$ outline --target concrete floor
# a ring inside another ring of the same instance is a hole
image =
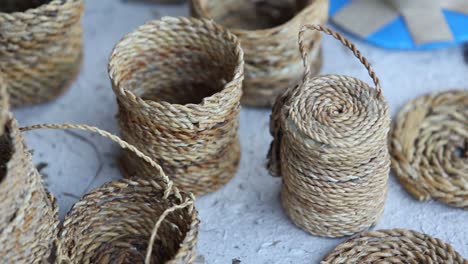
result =
[[[265,158],[271,139],[268,130],[269,110],[244,108],[241,113],[242,160],[238,173],[232,181],[215,193],[199,198],[197,202],[201,223],[199,242],[199,253],[207,263],[231,263],[232,259],[238,259],[245,263],[317,263],[327,253],[344,240],[313,237],[295,227],[284,214],[279,202],[280,179],[269,176],[265,168]],[[186,6],[164,6],[113,0],[88,0],[84,20],[85,55],[81,75],[64,96],[49,104],[14,110],[21,125],[50,122],[57,123],[67,122],[91,124],[118,134],[115,116],[117,107],[107,74],[108,57],[113,46],[121,37],[146,21],[158,18],[163,15],[173,16],[186,14]],[[27,133],[27,141],[34,154],[34,162],[48,164],[42,171],[46,176],[46,182],[59,201],[61,217],[65,214],[77,199],[96,186],[121,177],[115,161],[120,151],[116,145],[98,136],[80,132],[43,131]],[[390,52],[355,41],[373,64],[382,81],[383,90],[394,113],[406,101],[427,92],[452,88],[467,88],[468,65],[463,62],[460,48],[451,48],[437,51],[419,52]],[[449,207],[436,202],[419,203],[410,197],[392,176],[386,209],[383,218],[376,228],[407,228],[433,235],[453,245],[464,257],[468,259],[468,211]],[[370,82],[365,71],[347,50],[331,39],[324,38],[324,61],[323,73],[334,73],[351,75]]]

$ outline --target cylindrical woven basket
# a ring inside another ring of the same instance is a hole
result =
[[[390,151],[392,159],[392,167],[398,180],[410,194],[420,201],[426,201],[432,198],[451,206],[468,209],[468,90],[452,90],[422,96],[408,102],[399,112],[393,126],[390,138]]]
[[[461,264],[468,264],[468,260],[464,259],[452,246],[438,239],[425,234],[409,230],[399,229],[393,229],[389,230],[382,230],[365,232],[341,244],[332,251],[329,255],[325,257],[321,264],[346,264],[369,263],[408,263]]]
[[[240,109],[241,86],[243,78],[243,53],[236,37],[212,21],[184,18],[167,18],[145,24],[126,36],[117,44],[110,58],[109,73],[119,106],[118,117],[123,139],[140,149],[158,162],[172,178],[178,187],[196,194],[203,194],[217,189],[231,179],[237,169],[240,156],[240,149],[238,137],[238,117]],[[122,166],[127,177],[150,177],[154,175],[153,168],[128,153],[123,153]]]
[[[82,35],[81,16],[83,12],[83,0],[5,0],[0,2],[0,68],[9,84],[8,88],[13,106],[20,106],[45,102],[57,97],[66,89],[79,70],[82,54]]]
[[[354,234],[371,226],[377,222],[383,211],[387,190],[387,185],[390,162],[387,144],[387,139],[390,123],[389,109],[380,89],[379,81],[368,62],[360,53],[354,45],[337,33],[318,25],[305,25],[299,33],[300,49],[304,59],[305,71],[303,84],[289,90],[279,98],[273,109],[271,124],[271,132],[274,138],[269,154],[269,170],[274,175],[279,175],[283,177],[282,194],[282,204],[287,214],[295,224],[313,235],[331,237],[339,237]],[[321,31],[336,38],[353,51],[354,55],[364,64],[375,83],[376,89],[353,77],[337,75],[312,76],[306,50],[303,45],[303,34],[309,29]]]
[[[198,235],[198,225],[197,212],[194,206],[194,196],[190,193],[181,192],[176,188],[157,163],[133,146],[116,136],[95,127],[84,125],[60,124],[44,124],[21,128],[24,131],[47,128],[52,129],[79,129],[93,132],[110,139],[131,152],[137,157],[143,160],[153,167],[155,180],[124,180],[108,183],[86,195],[77,203],[73,207],[66,217],[59,235],[56,257],[56,263],[60,264],[71,263],[154,263],[179,264],[193,262],[196,256],[196,246]]]
[[[0,137],[0,259],[0,263],[45,263],[51,254],[57,236],[59,220],[58,211],[54,197],[48,193],[42,183],[41,177],[32,163],[31,157],[24,144],[22,136],[17,126],[16,120],[9,113],[7,120],[3,118],[6,110],[2,104],[1,113],[4,121],[1,125],[4,132]],[[6,95],[2,94],[0,98],[4,99]],[[1,92],[6,93],[4,87]]]
[[[277,96],[283,93],[286,89],[299,83],[301,79],[302,64],[300,54],[297,50],[296,36],[301,26],[306,23],[323,24],[327,22],[329,1],[325,0],[261,0],[257,1],[247,0],[191,0],[191,15],[195,17],[212,19],[224,26],[240,38],[245,55],[245,80],[243,85],[244,94],[241,102],[246,105],[263,107],[272,106]],[[321,35],[315,32],[306,36],[305,48],[309,50],[309,59],[311,63],[311,74],[317,74],[320,70],[322,61],[321,52]]]

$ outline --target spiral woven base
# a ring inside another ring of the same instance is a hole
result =
[[[432,198],[452,206],[468,209],[468,90],[453,91],[436,93],[417,98],[407,103],[398,114],[391,133],[391,144],[392,168],[401,184],[417,199],[421,201],[426,201]]]
[[[399,229],[394,229],[390,230],[384,230],[365,232],[351,239],[335,248],[329,255],[325,257],[321,264],[346,264],[369,263],[412,263],[463,264],[467,264],[468,260],[466,260],[449,245],[438,239],[428,235],[409,230]]]
[[[33,165],[29,152],[25,148],[22,137],[15,121],[11,116],[5,125],[5,134],[0,137],[0,243],[0,263],[45,263],[52,251],[58,230],[58,210],[55,199],[45,189],[39,174]]]
[[[278,99],[273,109],[271,120],[271,132],[274,138],[270,149],[268,166],[271,174],[283,176],[281,197],[283,206],[287,214],[295,224],[313,235],[331,237],[339,237],[353,234],[368,228],[377,222],[383,211],[387,190],[388,175],[390,164],[387,143],[387,137],[390,125],[389,108],[381,93],[378,79],[367,61],[350,42],[337,33],[318,25],[306,25],[300,32],[300,48],[304,59],[308,57],[303,44],[303,35],[307,29],[313,29],[331,35],[350,48],[368,70],[376,85],[376,89],[355,78],[337,75],[328,75],[313,77],[309,63],[305,60],[306,73],[302,84],[289,90]]]
[[[245,55],[245,79],[243,87],[244,94],[242,100],[243,104],[262,107],[272,106],[277,96],[283,93],[286,89],[299,83],[302,77],[302,61],[296,45],[296,35],[302,25],[306,23],[325,24],[328,18],[328,0],[262,0],[258,1],[244,0],[191,0],[191,15],[195,17],[213,19],[227,28],[240,38]],[[314,75],[318,73],[322,64],[320,34],[314,32],[306,36],[306,47],[310,52],[310,59],[314,65],[311,71]]]
[[[148,246],[155,224],[165,210],[190,198],[184,193],[174,192],[167,198],[163,198],[165,187],[154,181],[136,180],[138,181],[123,180],[106,184],[83,197],[66,216],[63,227],[60,233],[57,254],[57,263],[145,263]],[[198,233],[197,211],[191,206],[169,213],[159,227],[152,250],[150,263],[160,263],[173,264],[192,263],[196,255],[196,245]]]
[[[112,53],[109,65],[109,72],[119,106],[118,117],[123,139],[140,149],[162,166],[179,188],[198,194],[202,194],[216,190],[233,177],[238,166],[240,155],[238,135],[238,119],[240,108],[241,88],[243,77],[243,54],[237,38],[221,27],[210,21],[184,18],[164,18],[147,24],[124,37]],[[135,177],[153,178],[155,174],[153,168],[127,151],[121,160],[125,175],[130,178]]]
[[[81,16],[83,12],[84,5],[82,0],[60,0],[44,1],[26,0],[16,1],[8,0],[0,4],[0,24],[3,29],[0,41],[0,68],[9,85],[8,89],[11,97],[11,105],[17,106],[41,103],[55,98],[64,92],[78,72],[80,67],[82,55],[82,35]]]

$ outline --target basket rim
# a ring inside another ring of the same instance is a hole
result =
[[[289,19],[281,24],[272,27],[261,29],[248,30],[232,27],[225,27],[229,30],[235,34],[252,36],[256,34],[267,35],[271,34],[275,32],[280,31],[286,28],[291,24],[297,20],[307,12],[314,8],[318,5],[326,2],[329,0],[307,0],[308,4],[302,9]],[[201,16],[206,19],[215,20],[206,9],[204,5],[200,4],[202,0],[191,0],[191,4],[196,11],[197,15]],[[219,24],[223,26],[225,25]]]
[[[188,17],[175,17],[165,16],[159,19],[150,21],[140,26],[128,33],[116,44],[112,50],[108,64],[108,71],[112,84],[112,88],[118,97],[129,98],[144,106],[170,108],[178,108],[182,110],[189,111],[206,107],[209,103],[210,100],[214,100],[221,97],[224,94],[232,92],[238,89],[240,94],[242,93],[242,89],[237,87],[242,85],[244,77],[244,53],[241,47],[240,41],[237,36],[224,27],[211,20]],[[200,103],[190,103],[186,104],[172,103],[165,101],[146,100],[136,94],[132,91],[121,85],[121,81],[117,77],[116,71],[117,67],[112,64],[112,62],[117,53],[117,48],[124,44],[122,43],[131,39],[136,32],[141,31],[148,27],[156,25],[173,24],[180,23],[197,27],[204,25],[213,29],[226,36],[235,46],[235,53],[238,54],[236,65],[233,70],[231,79],[223,85],[222,89],[206,97],[204,97]]]
[[[3,16],[15,16],[27,14],[38,14],[42,13],[45,9],[51,6],[62,6],[66,4],[70,3],[74,0],[52,0],[53,1],[43,3],[36,7],[29,8],[23,11],[5,12],[1,12],[0,10],[0,17]],[[77,2],[81,2],[84,0],[75,0]]]

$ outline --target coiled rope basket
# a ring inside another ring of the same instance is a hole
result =
[[[185,18],[167,18],[145,24],[126,36],[117,44],[110,58],[109,72],[119,107],[118,117],[123,139],[140,149],[161,165],[167,173],[171,175],[176,185],[185,190],[198,194],[214,191],[231,179],[237,169],[240,156],[240,149],[238,135],[238,119],[240,108],[241,87],[243,78],[243,54],[238,41],[235,36],[211,21]],[[155,169],[125,152],[122,162],[126,177],[153,177]]]
[[[242,103],[250,106],[269,107],[273,105],[277,96],[283,93],[286,89],[299,83],[302,77],[301,72],[302,63],[300,55],[296,47],[296,34],[304,23],[325,24],[328,18],[328,0],[262,0],[258,1],[246,0],[227,0],[223,1],[211,0],[191,0],[191,15],[195,17],[213,19],[227,28],[240,38],[245,55],[245,80],[243,84],[244,93]],[[320,70],[322,61],[321,52],[321,35],[315,32],[305,37],[304,48],[309,50],[309,59],[311,63],[311,74],[317,74]]]
[[[59,221],[58,216],[58,210],[54,197],[48,193],[42,183],[41,177],[32,163],[31,157],[24,144],[23,138],[17,126],[17,122],[8,111],[8,106],[3,104],[7,96],[6,87],[0,78],[0,90],[2,123],[0,125],[3,131],[0,136],[0,259],[0,263],[45,263],[51,254],[57,234]]]
[[[166,175],[158,164],[136,148],[116,136],[95,127],[84,125],[60,124],[44,124],[22,128],[22,131],[47,128],[52,129],[79,129],[93,132],[110,139],[129,151],[149,164],[153,167],[154,179],[150,180],[124,180],[108,183],[86,195],[77,203],[73,207],[66,217],[59,235],[56,259],[56,263],[146,263],[164,263],[169,264],[192,263],[196,256],[196,246],[198,235],[198,225],[197,212],[194,206],[194,197],[191,193],[180,192]]]
[[[432,263],[468,264],[468,260],[466,260],[450,245],[438,239],[425,234],[409,230],[399,229],[392,229],[390,230],[384,230],[365,232],[343,243],[334,249],[329,255],[325,257],[321,264],[342,264],[365,263]]]
[[[426,201],[432,198],[452,206],[461,208],[468,209],[468,90],[454,90],[443,92],[435,93],[417,98],[407,103],[399,112],[392,128],[390,150],[392,158],[392,168],[399,181],[411,195],[421,201]]]
[[[379,80],[367,60],[363,57],[353,44],[339,34],[319,25],[305,25],[299,33],[299,44],[304,61],[305,71],[303,83],[289,90],[279,98],[274,107],[271,122],[271,132],[274,138],[270,150],[268,168],[273,175],[281,175],[283,179],[282,192],[282,204],[287,214],[295,224],[313,235],[329,237],[340,237],[360,232],[376,223],[383,211],[387,190],[387,185],[390,162],[387,144],[387,136],[390,124],[389,109],[380,89]],[[353,77],[337,75],[312,76],[303,37],[305,32],[310,29],[323,32],[332,36],[351,49],[354,54],[366,67],[376,86],[375,90],[365,83]]]
[[[11,105],[16,106],[28,105],[45,102],[55,98],[64,92],[79,70],[82,53],[82,32],[81,19],[84,4],[82,0],[2,0],[0,4],[0,68],[9,85],[8,89],[11,97]]]

